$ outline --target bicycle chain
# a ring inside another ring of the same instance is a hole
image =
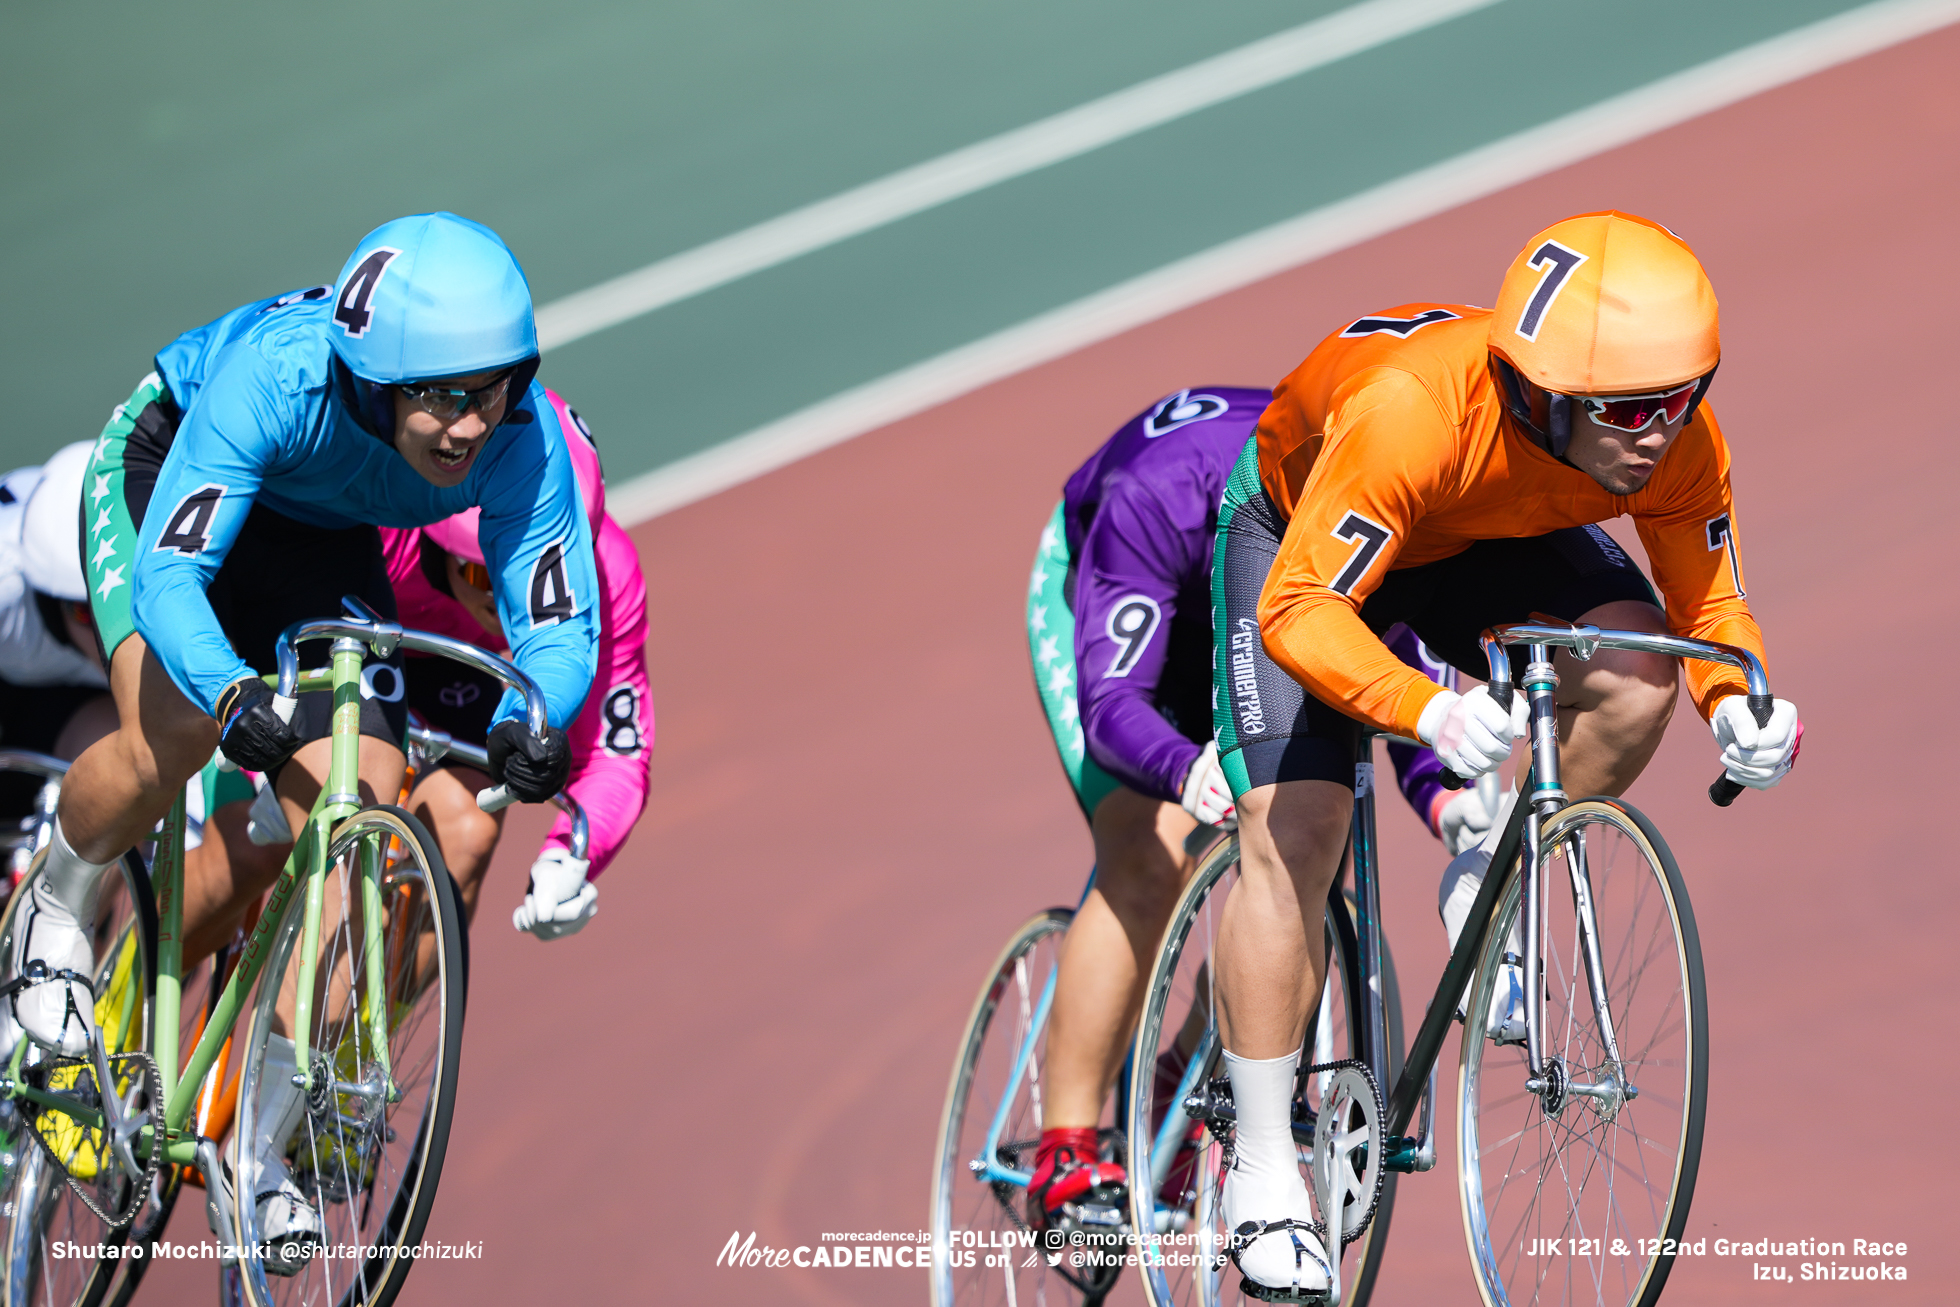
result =
[[[1380,1138],[1380,1150],[1384,1155],[1377,1167],[1377,1179],[1369,1198],[1368,1208],[1352,1234],[1342,1234],[1342,1248],[1359,1240],[1368,1230],[1376,1213],[1386,1177],[1386,1159],[1385,1104],[1371,1068],[1365,1063],[1356,1059],[1344,1059],[1335,1062],[1313,1065],[1308,1071],[1308,1076],[1349,1069],[1358,1070],[1372,1091],[1375,1131]]]
[[[154,1128],[162,1100],[160,1072],[154,1058],[146,1052],[134,1051],[110,1055],[106,1059],[113,1079],[124,1063],[134,1063],[138,1067],[150,1108],[154,1137],[139,1181],[132,1182],[128,1210],[113,1218],[98,1205],[83,1182],[73,1175],[40,1128],[40,1118],[49,1112],[61,1117],[90,1137],[94,1131],[53,1108],[38,1105],[31,1113],[23,1112],[30,1132],[48,1159],[90,1211],[114,1233],[131,1224],[149,1195],[160,1166],[162,1149],[155,1144]],[[94,1086],[95,1072],[87,1059],[56,1057],[33,1068],[44,1073],[42,1089],[55,1071],[71,1065],[79,1069],[78,1089],[84,1076],[93,1087],[99,1108],[102,1087]],[[106,1116],[99,1143],[91,1137],[88,1145],[96,1152],[99,1167],[112,1168],[120,1175],[120,1167],[108,1138]]]

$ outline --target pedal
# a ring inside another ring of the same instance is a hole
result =
[[[1273,1288],[1259,1284],[1242,1276],[1240,1290],[1243,1296],[1261,1301],[1274,1303],[1326,1305],[1332,1303],[1331,1291],[1298,1290],[1290,1288]]]

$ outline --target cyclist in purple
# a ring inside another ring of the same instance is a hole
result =
[[[1194,866],[1184,842],[1199,824],[1232,825],[1236,817],[1211,732],[1212,654],[1211,572],[1218,508],[1226,480],[1272,396],[1264,389],[1213,387],[1179,391],[1127,422],[1071,477],[1045,530],[1030,581],[1027,627],[1036,682],[1065,769],[1093,833],[1096,876],[1068,934],[1050,1017],[1044,1127],[1030,1190],[1031,1219],[1040,1224],[1081,1217],[1080,1208],[1124,1210],[1122,1165],[1101,1159],[1096,1130],[1140,1011],[1143,985],[1178,892]],[[1480,835],[1490,823],[1473,791],[1444,792],[1440,764],[1430,750],[1390,746],[1402,790],[1418,816],[1453,848]],[[1442,681],[1447,669],[1399,626],[1388,641],[1405,662]],[[1111,1220],[1107,1212],[1090,1214],[1091,1225]],[[1183,1067],[1159,1068],[1175,1081]]]

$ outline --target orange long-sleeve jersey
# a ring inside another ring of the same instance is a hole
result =
[[[1620,497],[1542,450],[1508,421],[1487,353],[1489,311],[1464,305],[1412,304],[1369,317],[1326,339],[1279,385],[1256,430],[1262,484],[1289,524],[1262,593],[1258,618],[1268,654],[1320,699],[1382,729],[1413,738],[1421,711],[1441,688],[1397,659],[1361,621],[1360,608],[1388,572],[1442,560],[1483,539],[1526,537],[1632,514],[1674,633],[1764,651],[1760,631],[1746,604],[1729,478],[1730,454],[1707,402],[1672,443],[1640,492]],[[1690,693],[1705,718],[1726,694],[1747,692],[1737,670],[1697,660],[1686,667]]]

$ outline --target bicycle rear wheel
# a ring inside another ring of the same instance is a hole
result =
[[[53,1256],[55,1243],[116,1250],[129,1240],[131,1226],[112,1229],[88,1205],[64,1176],[64,1165],[105,1212],[127,1212],[133,1183],[99,1143],[100,1130],[83,1130],[58,1111],[43,1109],[34,1120],[15,1101],[0,1102],[0,1303],[8,1307],[65,1303],[91,1307],[103,1300],[122,1262],[114,1256]],[[108,1056],[143,1052],[149,1047],[154,1016],[156,916],[144,867],[132,852],[103,875],[94,925],[96,1020]],[[36,1067],[49,1068],[46,1087],[71,1092],[94,1085],[93,1076],[71,1064],[57,1068],[47,1051],[31,1044],[22,1059],[23,1079],[34,1080]],[[28,894],[16,891],[0,918],[0,960],[13,957],[13,931]],[[150,1102],[142,1085],[115,1077],[128,1109],[161,1115],[161,1106]],[[0,1022],[8,1055],[23,1036],[8,1005],[0,1000]],[[46,859],[42,851],[19,886],[28,891]]]
[[[1084,1303],[1088,1299],[1063,1270],[1071,1249],[1060,1252],[1064,1265],[1051,1265],[1045,1248],[1038,1248],[1026,1215],[1027,1187],[1045,1118],[1046,1025],[1072,909],[1054,908],[1038,914],[1016,930],[989,972],[966,1026],[943,1111],[934,1169],[931,1208],[931,1300],[935,1307]]]
[[[1520,912],[1522,858],[1511,870],[1472,982],[1460,1069],[1459,1178],[1466,1234],[1475,1277],[1485,1303],[1650,1305],[1659,1297],[1673,1261],[1668,1245],[1685,1227],[1698,1167],[1706,1093],[1706,1001],[1698,937],[1685,886],[1664,841],[1644,816],[1614,799],[1570,804],[1547,823],[1542,962],[1544,979],[1543,1044],[1551,1092],[1530,1093],[1524,1048],[1476,1037],[1497,991],[1509,933]],[[1597,927],[1597,968],[1591,965],[1577,905],[1581,891],[1591,895]]]
[[[400,1292],[431,1210],[449,1135],[464,1013],[464,972],[460,918],[454,888],[435,842],[418,820],[396,807],[376,805],[354,814],[332,832],[309,1031],[312,1088],[300,1124],[284,1149],[296,1182],[320,1210],[326,1249],[378,1246],[377,1256],[314,1255],[291,1277],[269,1276],[256,1254],[241,1259],[236,1276],[252,1307],[384,1307]],[[304,917],[304,891],[289,900],[259,986],[245,1045],[232,1158],[233,1173],[240,1176],[263,1127],[257,1113],[268,1035],[292,998]],[[235,1204],[240,1246],[250,1251],[263,1242],[252,1194],[241,1191]],[[373,1038],[374,1004],[385,1003],[385,1048]],[[369,946],[380,950],[380,993],[369,983]],[[369,878],[377,885],[378,912],[364,899]]]
[[[1188,883],[1170,920],[1150,981],[1134,1050],[1135,1088],[1127,1119],[1133,1229],[1158,1235],[1161,1261],[1146,1254],[1140,1271],[1152,1307],[1204,1307],[1244,1303],[1239,1274],[1222,1255],[1226,1235],[1218,1202],[1223,1177],[1224,1139],[1185,1112],[1184,1099],[1221,1081],[1223,1066],[1209,976],[1218,923],[1237,878],[1237,838],[1218,844]],[[1351,900],[1343,895],[1326,916],[1328,974],[1320,1005],[1309,1021],[1303,1049],[1304,1065],[1347,1059],[1367,1060],[1358,951]],[[1384,1253],[1397,1176],[1387,1173],[1369,1225],[1342,1255],[1345,1307],[1360,1307],[1368,1301]],[[1382,967],[1391,1079],[1401,1068],[1403,1052],[1399,991],[1385,940]],[[1324,1087],[1325,1076],[1303,1076],[1295,1106],[1294,1135],[1301,1145],[1303,1171],[1311,1156],[1315,1111]]]

